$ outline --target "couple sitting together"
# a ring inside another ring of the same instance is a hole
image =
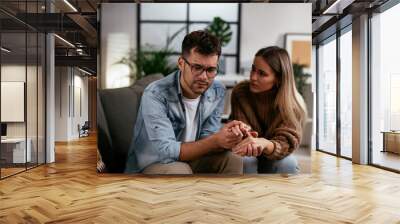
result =
[[[225,87],[219,82],[214,80],[218,72],[218,61],[221,54],[221,44],[216,37],[204,31],[195,31],[185,36],[182,45],[182,54],[178,60],[179,70],[165,77],[150,84],[144,91],[135,124],[132,144],[129,150],[125,173],[161,174],[187,174],[200,173],[243,174],[246,158],[251,157],[257,164],[257,173],[298,173],[297,161],[291,153],[299,147],[302,133],[302,124],[305,117],[304,103],[296,88],[291,64],[288,54],[284,49],[277,47],[269,47],[260,49],[255,55],[250,74],[250,80],[240,83],[233,89],[231,101],[232,110],[231,121],[222,126],[221,118],[224,108]]]

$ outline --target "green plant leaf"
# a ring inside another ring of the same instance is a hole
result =
[[[230,41],[232,36],[232,32],[230,26],[231,25],[219,17],[214,17],[213,20],[206,29],[206,31],[217,37],[221,42],[222,47],[223,46],[226,46]]]
[[[312,76],[311,75],[307,73],[304,73],[304,71],[305,65],[293,63],[293,72],[296,85],[297,90],[301,93],[300,94],[304,95],[304,88],[307,83],[307,79]]]

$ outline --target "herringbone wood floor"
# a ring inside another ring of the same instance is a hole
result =
[[[150,177],[107,174],[98,175],[95,170],[96,158],[96,139],[91,137],[80,141],[57,145],[56,163],[40,167],[7,179],[0,181],[0,223],[178,223],[354,223],[400,223],[400,175],[368,166],[352,165],[350,161],[336,158],[332,156],[316,152],[312,153],[312,174],[284,177],[279,175],[243,177]]]

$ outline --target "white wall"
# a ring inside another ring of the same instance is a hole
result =
[[[78,137],[78,124],[83,125],[85,121],[88,121],[88,78],[85,76],[77,69],[69,67],[56,67],[56,76],[55,107],[55,141],[67,141],[79,138]],[[82,109],[82,114],[79,113],[79,107],[76,105],[81,105]],[[81,97],[79,101],[79,89]]]
[[[68,93],[68,87],[70,83],[68,73],[68,67],[56,67],[55,70],[55,109],[55,141],[67,141],[68,137],[68,127],[67,122],[68,116],[68,102],[69,98]]]
[[[241,36],[241,51],[240,55],[241,61],[241,67],[250,68],[254,56],[258,49],[268,46],[275,45],[282,47],[284,47],[284,35],[287,33],[306,33],[311,34],[312,30],[311,7],[311,3],[294,3],[290,4],[286,3],[271,3],[267,4],[259,3],[247,3],[242,5]]]
[[[86,122],[84,121],[88,121],[88,109],[89,105],[88,98],[88,78],[87,76],[83,76],[81,75],[83,74],[76,70],[75,71],[73,87],[74,85],[74,96],[72,96],[74,99],[74,109],[73,107],[74,113],[72,113],[72,127],[71,134],[73,138],[77,138],[79,137],[79,133],[77,128],[78,124],[81,126]],[[79,100],[79,96],[80,94],[80,99]],[[81,108],[81,112],[80,114],[80,110]],[[80,93],[79,92],[80,89]]]
[[[103,3],[101,6],[100,19],[101,17],[101,32],[100,36],[101,40],[101,72],[100,85],[102,89],[107,88],[115,88],[129,85],[130,80],[125,78],[125,82],[114,82],[119,79],[119,77],[128,75],[129,71],[126,66],[114,65],[114,64],[128,53],[131,48],[136,48],[136,33],[137,29],[136,12],[136,4],[132,3]]]

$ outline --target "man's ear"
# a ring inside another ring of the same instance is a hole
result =
[[[178,59],[178,64],[177,64],[180,71],[182,72],[184,69],[184,63],[185,63],[181,55]]]

